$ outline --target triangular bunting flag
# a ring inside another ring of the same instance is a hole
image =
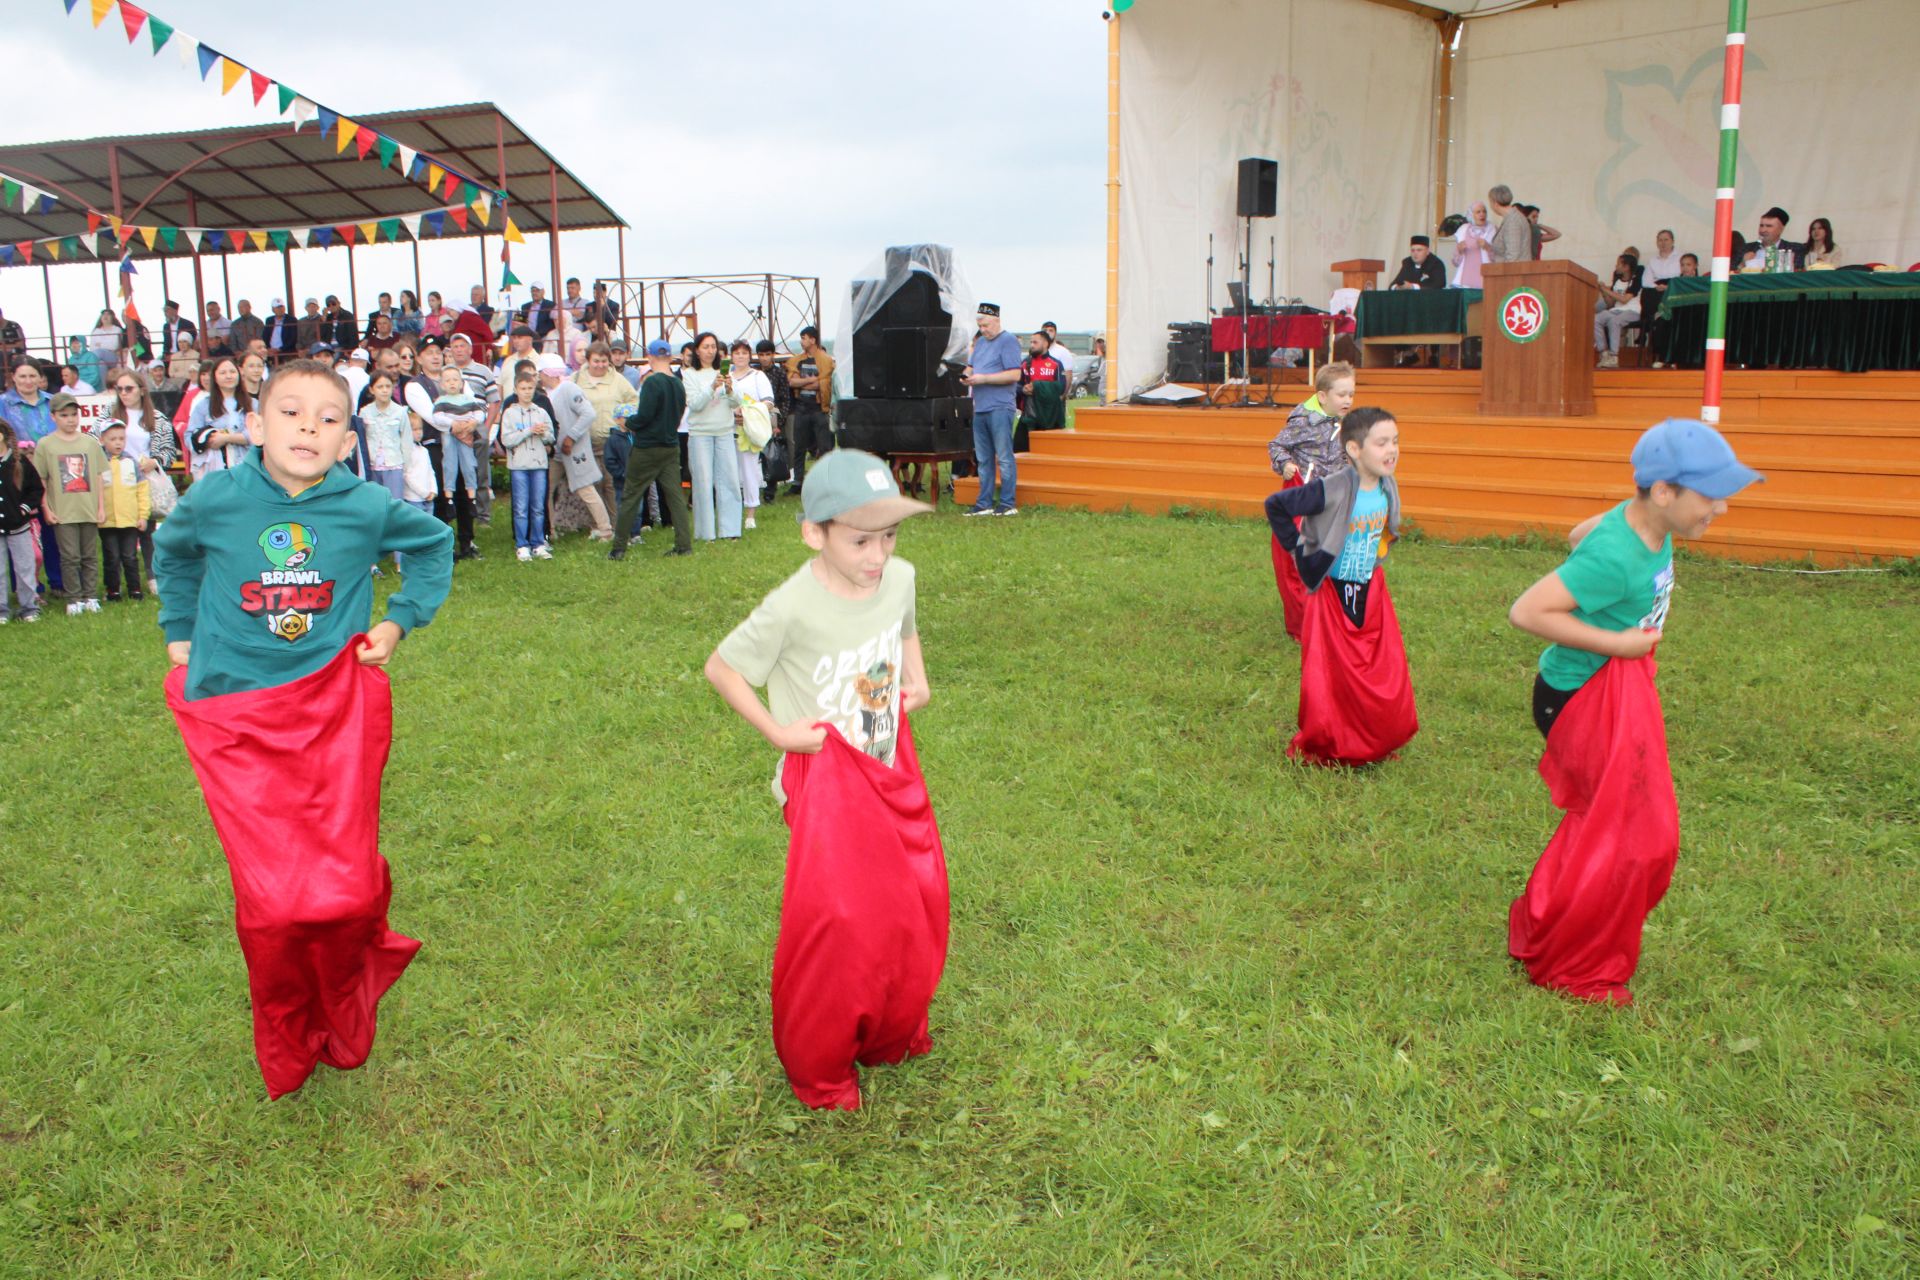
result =
[[[379,230],[381,235],[390,242],[397,242],[400,238],[401,220],[397,218],[382,220],[379,224]]]
[[[357,224],[361,239],[365,243],[370,245],[376,243],[378,239],[378,224],[374,222]]]
[[[174,28],[170,25],[149,15],[148,20],[148,29],[154,55],[158,54],[173,34]]]
[[[77,259],[84,251],[88,251],[88,246],[79,236],[70,236],[66,242],[70,256]]]
[[[106,15],[114,6],[114,0],[91,0],[92,20],[93,25],[96,29],[101,25]]]
[[[438,190],[445,172],[437,164],[429,164],[428,169],[427,187],[431,190]]]
[[[424,215],[424,222],[430,232],[437,236],[443,234],[446,215],[444,211],[435,211]]]
[[[97,233],[102,222],[102,216],[93,210],[89,210],[87,214],[89,236]]]
[[[70,16],[76,7],[77,0],[63,0],[67,14]]]
[[[17,242],[14,247],[24,262],[31,264],[33,242],[29,240]]]
[[[463,232],[468,229],[468,223],[467,210],[463,207],[455,207],[446,212]]]
[[[231,230],[225,234],[234,251],[243,251],[247,242],[247,237],[245,232],[241,230]]]
[[[145,11],[128,2],[128,0],[120,0],[121,13],[129,44],[135,43],[142,26],[148,17]]]
[[[407,177],[411,180],[420,181],[429,167],[427,161],[416,153],[407,170]]]
[[[289,110],[298,96],[295,92],[285,85],[281,84],[276,86],[279,104],[278,109],[280,114],[285,115]]]
[[[189,71],[193,69],[198,55],[199,44],[196,39],[180,32],[173,42],[181,68]]]
[[[304,97],[296,95],[293,101],[292,109],[295,123],[295,131],[298,132],[308,121],[313,119],[318,109],[314,103]]]
[[[380,135],[377,142],[380,166],[384,168],[391,166],[398,153],[399,148],[396,141],[384,135]]]
[[[55,261],[59,261],[61,254],[61,242],[57,239],[52,239],[44,242],[46,251],[51,259]]]
[[[515,276],[510,267],[505,267],[502,273],[501,289],[505,290],[520,285],[521,281]]]
[[[414,149],[396,143],[398,159],[398,172],[410,179],[413,175],[413,169],[418,158],[417,153]]]
[[[510,217],[505,220],[504,240],[514,243],[525,244],[525,239]]]
[[[479,194],[478,189],[473,183],[463,181],[460,190],[460,201],[464,204],[472,204]]]
[[[20,199],[23,189],[21,184],[9,178],[0,179],[0,203],[11,205]]]
[[[142,226],[137,229],[139,234],[149,249],[153,249],[158,236],[159,228],[154,226]]]
[[[455,174],[447,173],[444,188],[444,198],[450,202],[454,201],[461,184]]]
[[[268,242],[268,234],[258,230],[248,232],[248,236],[256,250],[264,250]]]
[[[277,250],[285,250],[291,242],[293,233],[283,230],[276,230],[266,233],[266,238]]]
[[[490,224],[490,212],[481,202],[477,201],[469,207],[477,214],[481,225],[486,226]]]
[[[350,246],[356,241],[357,229],[354,224],[339,224],[335,229],[344,241]]]
[[[470,203],[480,214],[483,224],[489,220],[492,204],[492,197],[488,192],[480,191]]]
[[[197,53],[201,79],[204,81],[215,63],[221,59],[219,54],[202,43],[197,46]]]
[[[269,78],[256,71],[249,70],[250,82],[254,104],[258,107],[268,89],[274,84]]]
[[[131,282],[125,278],[139,273],[129,253],[122,257],[118,265],[118,269],[123,278],[121,284],[123,291],[131,291]]]
[[[314,104],[317,115],[318,129],[323,138],[334,130],[335,124],[338,118],[337,114],[322,106]]]
[[[323,226],[312,228],[311,242],[316,242],[323,247],[330,247],[333,241],[335,232],[332,228]]]
[[[338,123],[336,153],[343,153],[347,146],[351,144],[359,132],[360,126],[356,123],[344,117],[338,117]]]
[[[500,253],[500,261],[503,263],[510,263],[510,252],[511,246],[503,241]]]
[[[175,248],[178,235],[178,229],[171,227],[161,227],[159,234],[160,241],[168,252]]]
[[[239,82],[248,70],[243,65],[223,56],[221,60],[222,88],[223,95],[230,92]]]
[[[123,247],[127,245],[138,229],[130,224],[125,224],[116,219],[112,219],[113,233]]]
[[[407,215],[396,220],[405,228],[411,239],[418,240],[421,222],[421,215]]]
[[[359,158],[365,159],[379,135],[374,130],[367,128],[362,128],[358,133],[355,140],[356,153]]]
[[[0,265],[13,265],[16,255],[15,249],[10,245],[0,245]],[[68,0],[69,12],[75,0]]]

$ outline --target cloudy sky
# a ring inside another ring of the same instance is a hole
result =
[[[1098,327],[1104,308],[1105,35],[1099,0],[758,0],[694,7],[588,0],[549,6],[471,0],[454,7],[403,0],[340,0],[294,9],[261,0],[154,0],[152,12],[251,66],[348,115],[490,99],[627,219],[629,275],[773,271],[822,276],[831,336],[850,277],[887,244],[934,241],[952,245],[976,293],[1000,301],[1015,329],[1053,318],[1072,330]],[[62,139],[256,123],[275,118],[240,87],[227,97],[145,42],[129,46],[116,11],[95,31],[84,0],[70,17],[60,0],[5,0],[0,65],[31,72],[0,77],[0,112],[9,140]],[[101,304],[99,267],[53,268],[55,316],[62,333],[89,327]],[[463,297],[480,272],[473,241],[422,246],[424,284]],[[38,339],[47,325],[40,271],[0,268],[0,307]],[[380,288],[412,285],[411,253],[404,245],[355,252],[362,312]],[[581,232],[562,239],[565,274],[616,274],[613,233]],[[284,290],[277,256],[246,253],[230,260],[232,294],[263,300]],[[343,251],[295,253],[297,292],[347,291]],[[138,297],[149,320],[158,316],[158,266],[142,266]],[[173,295],[191,298],[191,270],[169,266]],[[545,240],[534,238],[529,256],[545,264]],[[218,268],[210,269],[208,296],[219,298]]]

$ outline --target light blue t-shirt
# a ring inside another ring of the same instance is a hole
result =
[[[976,335],[969,360],[974,374],[985,375],[1021,369],[1024,351],[1012,332],[1003,331],[992,339]],[[972,389],[974,412],[986,412],[1004,409],[1009,411],[1015,408],[1018,388],[1017,382],[995,385],[976,386]]]
[[[1380,543],[1387,521],[1388,501],[1382,488],[1377,484],[1373,488],[1357,487],[1346,540],[1330,576],[1343,581],[1361,584],[1369,582],[1377,562]]]

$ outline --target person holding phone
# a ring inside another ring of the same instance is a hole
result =
[[[740,402],[731,377],[731,364],[722,354],[716,334],[706,331],[696,336],[687,367],[681,372],[687,395],[687,427],[693,503],[693,529],[695,540],[738,539],[742,531],[742,503],[735,437],[734,411]]]

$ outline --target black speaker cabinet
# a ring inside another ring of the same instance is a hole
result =
[[[948,398],[961,389],[954,375],[942,372],[941,364],[953,318],[940,304],[938,282],[926,272],[910,272],[902,284],[853,334],[854,390],[858,398]]]
[[[843,446],[880,454],[972,451],[972,402],[963,396],[928,398],[841,399],[837,405],[839,442]]]
[[[1277,215],[1277,162],[1269,159],[1251,157],[1239,160],[1236,215],[1242,217],[1269,218]]]

